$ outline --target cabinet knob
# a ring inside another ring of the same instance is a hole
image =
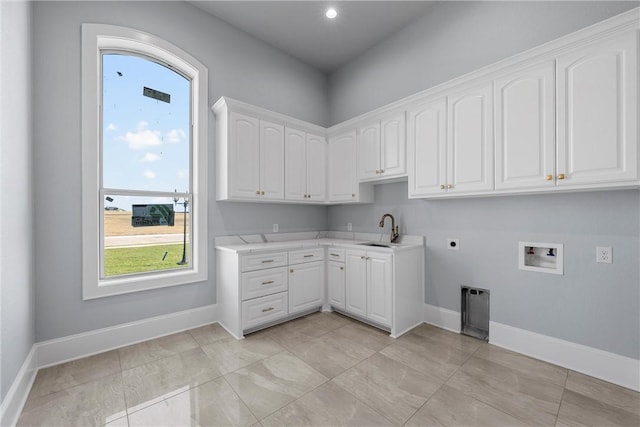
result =
[[[362,261],[363,260],[367,258],[365,256],[361,256]]]
[[[293,273],[295,271],[292,269],[290,269],[290,273]]]
[[[380,170],[376,170],[376,174],[380,174],[382,172]]]
[[[440,189],[444,190],[445,189],[445,185],[440,185]]]
[[[560,180],[564,180],[565,178],[565,174],[561,173],[562,174],[558,174],[557,178]]]
[[[384,173],[384,169],[381,169],[380,172],[381,174]]]
[[[352,198],[354,198],[356,196],[355,193],[352,193]]]
[[[258,189],[256,192],[257,195],[260,195],[260,191]]]
[[[343,268],[341,265],[340,270],[344,270],[344,266]]]
[[[261,195],[265,195],[265,192],[263,191],[262,190]]]
[[[308,198],[312,198],[311,197],[310,193],[309,195],[307,195]]]
[[[448,184],[447,187],[448,189],[452,189],[453,187],[453,185],[452,184]]]
[[[553,178],[553,176],[549,174],[550,175],[546,175],[546,179],[547,181],[551,181]]]

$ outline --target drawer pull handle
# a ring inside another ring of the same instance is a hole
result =
[[[304,258],[307,258],[315,256],[312,254],[307,254],[309,255],[304,255]]]
[[[272,259],[270,260],[263,260],[262,263],[270,263],[275,261]]]
[[[275,281],[272,280],[263,282],[262,281],[262,285],[273,284],[274,282]]]
[[[334,253],[330,253],[330,256],[338,257],[341,255]]]
[[[264,312],[268,312],[274,310],[274,307],[270,307],[268,308],[262,309],[263,314]]]

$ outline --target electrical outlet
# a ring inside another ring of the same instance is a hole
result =
[[[276,233],[277,233],[279,228],[278,225],[279,224],[273,224],[273,232]]]
[[[612,262],[612,247],[597,247],[596,250],[596,262],[599,263],[607,263],[611,264]]]
[[[460,244],[459,239],[455,238],[457,239],[447,239],[447,249],[449,250],[453,250],[458,251],[460,248]]]
[[[347,231],[352,231],[352,223],[348,223],[347,226]]]

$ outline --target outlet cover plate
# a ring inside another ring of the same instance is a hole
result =
[[[605,263],[612,264],[612,247],[597,247],[596,250],[596,262],[599,263]]]

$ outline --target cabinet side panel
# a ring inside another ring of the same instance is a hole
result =
[[[237,254],[226,251],[216,250],[217,303],[218,310],[220,317],[219,321],[224,327],[238,339],[242,337],[242,333],[240,309],[241,298],[240,297],[240,285],[239,281],[240,273],[238,258]]]

